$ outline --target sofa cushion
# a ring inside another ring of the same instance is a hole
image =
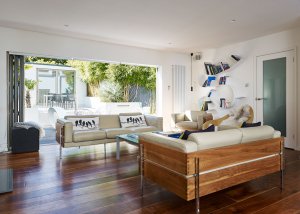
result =
[[[153,144],[157,144],[164,147],[173,149],[179,151],[187,153],[197,151],[197,145],[195,142],[180,140],[182,139],[177,139],[161,135],[162,134],[148,133],[143,133],[139,135],[139,139],[142,140],[148,141],[149,142],[153,142]]]
[[[119,117],[119,115],[100,115],[99,118],[99,127],[100,129],[113,128],[121,128]]]
[[[184,121],[176,123],[176,128],[178,128],[182,130],[197,130],[198,128],[198,124],[197,122],[187,121]]]
[[[88,130],[86,131],[74,131],[73,134],[73,140],[74,142],[89,141],[97,140],[106,139],[106,135],[105,131],[99,130]]]
[[[242,133],[242,143],[254,141],[266,139],[273,138],[274,134],[274,130],[273,127],[265,125],[265,126],[254,127],[246,128],[239,128],[239,129]]]
[[[121,125],[122,128],[137,127],[147,126],[146,121],[144,115],[137,115],[133,116],[119,116]]]
[[[189,135],[188,140],[191,141],[196,142],[198,145],[198,150],[201,150],[206,149],[219,147],[232,145],[241,143],[242,137],[242,132],[238,129],[230,129],[232,130],[227,130],[214,132],[194,133]]]
[[[106,132],[106,136],[109,140],[110,139],[116,138],[117,135],[128,134],[128,133],[132,133],[131,129],[127,128],[110,128],[108,129],[104,129],[102,130]]]
[[[134,133],[149,132],[154,131],[158,131],[158,129],[156,127],[152,126],[147,126],[145,127],[138,127],[130,128],[130,130]]]

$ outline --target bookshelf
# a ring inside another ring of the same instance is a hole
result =
[[[238,57],[239,60],[234,62],[230,65],[227,63],[220,62],[216,64],[204,63],[206,73],[204,76],[204,80],[201,85],[203,89],[206,88],[209,90],[206,96],[202,97],[203,101],[202,110],[205,110],[211,113],[215,114],[219,112],[225,111],[233,107],[235,103],[235,100],[240,100],[246,98],[246,96],[239,96],[241,95],[235,97],[235,94],[230,84],[234,81],[232,77],[231,72],[237,68],[243,61]],[[225,63],[225,69],[222,67]],[[222,68],[222,70],[220,69],[220,65]]]

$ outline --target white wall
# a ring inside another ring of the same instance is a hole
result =
[[[256,56],[267,54],[274,53],[287,50],[291,48],[295,48],[300,46],[300,28],[290,30],[270,35],[239,43],[229,45],[212,50],[206,50],[202,53],[205,59],[198,62],[194,66],[195,70],[194,75],[197,75],[199,79],[205,72],[203,64],[204,61],[212,62],[227,61],[231,54],[234,54],[242,57],[243,61],[236,68],[232,73],[232,77],[235,81],[240,82],[242,88],[245,92],[247,96],[247,99],[243,100],[244,103],[248,103],[253,106],[255,106],[255,84],[254,77],[256,70]],[[297,75],[297,82],[300,83],[300,75],[298,75],[300,58],[298,53],[296,57]],[[300,116],[300,109],[299,111],[300,104],[300,100],[297,96],[294,101],[298,103],[298,115],[297,117],[299,122]],[[204,90],[200,87],[198,95],[198,100],[199,100]],[[300,94],[300,87],[298,87],[298,94]],[[298,125],[298,134],[300,130],[300,125]],[[250,86],[245,87],[246,82]],[[298,144],[298,149],[300,149],[300,144]],[[196,105],[195,101],[192,106]]]
[[[112,44],[72,38],[47,34],[33,32],[13,29],[0,27],[0,33],[1,37],[0,44],[0,95],[4,101],[0,103],[0,151],[6,150],[7,138],[7,101],[4,100],[7,96],[7,81],[6,51],[25,53],[27,54],[66,58],[72,58],[84,60],[104,61],[108,61],[129,63],[151,65],[157,65],[161,67],[158,77],[163,78],[159,81],[163,84],[158,87],[160,90],[157,97],[159,101],[164,102],[159,104],[157,110],[158,114],[164,116],[164,124],[166,128],[168,127],[169,117],[172,108],[170,108],[172,102],[168,86],[171,80],[170,76],[171,72],[171,64],[181,64],[187,66],[187,71],[189,68],[189,56],[185,54],[181,54],[164,52],[147,49],[132,47]]]

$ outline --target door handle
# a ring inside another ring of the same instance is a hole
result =
[[[254,100],[260,101],[261,100],[265,100],[267,98],[257,98]]]

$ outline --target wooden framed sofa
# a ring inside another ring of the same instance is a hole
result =
[[[281,187],[282,189],[284,162],[283,153],[284,138],[280,137],[280,132],[276,131],[271,126],[263,126],[259,127],[244,128],[205,133],[194,133],[190,135],[187,141],[163,136],[151,133],[140,134],[141,178],[143,188],[143,179],[147,178],[177,195],[187,201],[196,199],[196,212],[200,213],[199,197],[263,176],[275,172],[281,171]]]
[[[106,143],[116,142],[116,136],[123,134],[136,133],[156,131],[163,131],[163,118],[158,116],[150,115],[144,115],[146,125],[142,126],[122,128],[120,120],[120,116],[139,116],[143,113],[135,112],[137,113],[123,113],[111,115],[74,115],[66,116],[57,120],[56,125],[56,140],[60,146],[60,159],[62,156],[62,148],[78,147],[85,146],[103,144],[104,146],[105,158],[106,156]],[[82,130],[75,130],[75,125],[76,121],[86,121],[90,120],[94,118],[99,121],[92,129]]]

